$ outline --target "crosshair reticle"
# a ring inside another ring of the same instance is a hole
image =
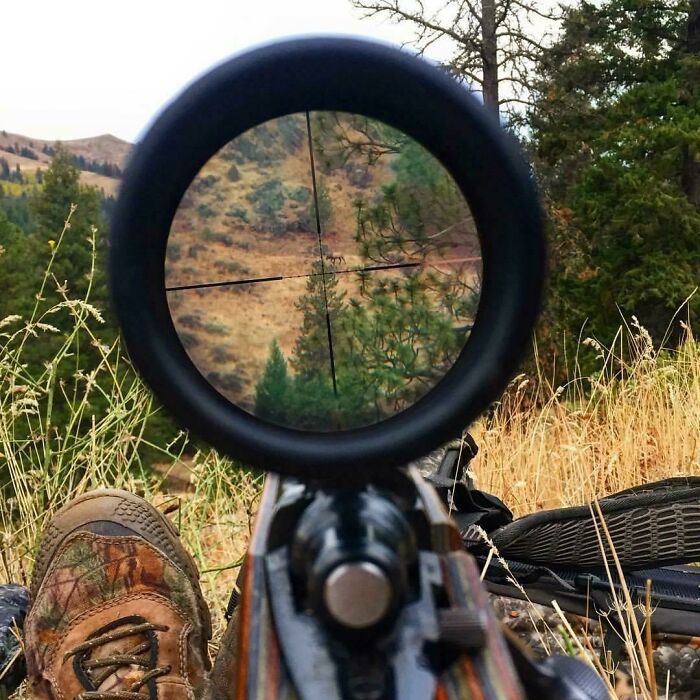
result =
[[[224,146],[198,174],[183,198],[172,225],[166,257],[166,291],[178,336],[197,368],[219,392],[244,409],[278,424],[304,430],[339,430],[372,424],[408,407],[433,387],[453,364],[467,339],[478,305],[482,271],[479,240],[469,208],[451,177],[436,159],[418,143],[385,124],[355,114],[308,112],[284,116],[256,127]]]

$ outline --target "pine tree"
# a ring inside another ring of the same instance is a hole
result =
[[[269,357],[266,364],[263,376],[256,386],[256,393],[255,414],[261,418],[282,425],[286,425],[288,418],[289,380],[287,372],[287,364],[283,354],[276,340],[272,340]]]
[[[103,226],[99,196],[96,190],[79,184],[80,173],[74,164],[72,156],[57,143],[54,156],[44,175],[42,186],[30,197],[30,207],[36,229],[32,236],[38,260],[39,281],[49,263],[51,276],[39,304],[37,317],[66,298],[70,300],[86,300],[100,311],[107,323],[100,324],[92,317],[86,317],[86,322],[93,325],[103,343],[110,343],[117,337],[117,328],[110,312],[105,270],[106,244],[102,231]],[[27,354],[28,361],[38,367],[43,366],[54,358],[65,340],[65,333],[74,328],[76,322],[67,308],[50,316],[52,324],[63,333],[47,335],[43,344],[33,344]],[[75,360],[86,373],[99,364],[100,354],[86,331],[82,328],[79,332],[80,358]],[[94,391],[85,417],[88,422],[92,413],[98,414],[106,408],[105,401],[100,392]],[[65,408],[59,396],[54,407],[54,414],[57,421],[63,420]],[[69,379],[70,363],[63,363],[61,371],[68,373],[59,379]],[[96,246],[96,257],[93,270],[93,239]],[[100,375],[97,382],[110,381],[107,377]],[[70,226],[64,225],[70,214]],[[38,290],[40,284],[35,284],[34,289]]]
[[[27,318],[33,306],[38,278],[38,271],[35,246],[31,238],[18,227],[9,222],[2,207],[0,207],[0,320],[12,314],[17,314]]]
[[[42,186],[31,200],[32,210],[37,228],[37,239],[49,250],[48,241],[58,241],[72,206],[76,207],[71,217],[70,227],[64,232],[53,266],[53,273],[60,284],[67,283],[72,296],[83,297],[90,284],[92,301],[103,308],[109,303],[104,266],[106,251],[106,245],[99,193],[95,188],[82,186],[80,182],[80,171],[75,165],[73,157],[60,144],[56,144],[53,158],[42,179]],[[92,250],[90,241],[93,237],[93,229],[97,229],[97,266],[94,276],[90,278],[92,262]]]
[[[585,2],[569,10],[560,42],[546,57],[536,107],[531,116],[534,149],[539,177],[549,196],[553,265],[549,322],[554,330],[565,328],[575,337],[586,322],[586,333],[610,341],[623,316],[637,315],[658,343],[665,337],[670,318],[697,286],[700,275],[700,210],[699,191],[700,75],[699,34],[700,1],[656,0],[640,3],[608,0],[595,5]],[[681,316],[698,318],[699,298]],[[679,337],[678,325],[671,336]]]
[[[365,295],[350,301],[345,327],[349,345],[340,384],[356,401],[363,396],[367,411],[374,414],[375,420],[405,409],[416,401],[438,382],[454,363],[466,338],[455,328],[454,317],[444,306],[442,296],[433,294],[431,282],[422,273],[409,273],[404,276],[383,277],[373,280]]]
[[[334,353],[341,338],[334,337],[344,310],[344,293],[338,291],[338,281],[336,275],[320,260],[313,264],[311,273],[307,279],[306,292],[294,305],[303,313],[303,321],[290,363],[297,376],[305,380],[313,378],[322,378],[331,381],[330,342],[334,344]]]

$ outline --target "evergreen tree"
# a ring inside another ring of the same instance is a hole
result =
[[[33,307],[38,275],[34,274],[37,270],[35,246],[29,236],[17,226],[9,221],[2,207],[0,207],[0,320],[12,314],[18,314],[26,318]]]
[[[80,300],[87,292],[92,261],[92,227],[97,226],[98,267],[94,275],[89,300],[107,320],[103,325],[91,314],[84,315],[85,322],[101,343],[110,343],[116,338],[117,328],[109,313],[104,267],[105,249],[100,199],[94,189],[82,187],[79,182],[79,173],[63,149],[57,147],[54,160],[45,172],[44,184],[29,196],[24,192],[17,197],[0,192],[0,320],[10,314],[19,314],[28,322],[36,308],[34,320],[51,325],[40,332],[39,338],[27,343],[22,354],[23,371],[43,383],[52,377],[56,391],[51,392],[51,426],[65,426],[72,413],[67,407],[73,385],[86,379],[98,367],[100,356],[92,335],[83,328],[73,335],[77,324],[73,314],[83,313],[74,307],[58,307],[65,295],[71,300]],[[103,370],[94,377],[95,387],[80,414],[82,419],[79,425],[71,426],[87,435],[92,425],[92,416],[102,417],[111,409],[102,391],[115,380]],[[168,415],[160,414],[149,424],[146,440],[156,445],[168,443],[177,431]],[[36,297],[48,265],[54,277],[49,277],[41,297]],[[72,204],[78,205],[71,217],[71,226],[60,236]],[[126,363],[121,363],[116,369],[120,379],[132,371]],[[29,437],[33,422],[26,422],[26,435],[14,434],[13,440],[20,441]],[[62,358],[57,367],[52,365],[61,354]],[[42,415],[47,415],[46,406],[42,406]]]
[[[58,241],[72,206],[76,207],[71,217],[70,227],[65,231],[55,258],[52,271],[60,285],[67,282],[72,297],[82,297],[91,283],[91,296],[94,303],[103,308],[109,304],[104,267],[106,251],[103,220],[99,193],[95,188],[82,186],[80,182],[80,172],[74,163],[73,158],[61,145],[57,143],[52,161],[43,176],[42,186],[30,201],[37,229],[37,239],[47,247],[48,240]],[[89,278],[92,261],[91,239],[93,228],[97,229],[97,267],[93,279]]]
[[[627,317],[635,313],[657,342],[663,339],[670,319],[700,281],[700,141],[700,1],[652,0],[645,2],[607,1],[597,4],[582,2],[568,12],[560,42],[547,56],[531,122],[538,173],[549,199],[553,260],[553,271],[548,324],[554,329],[568,328],[575,338],[586,321],[586,333],[610,340],[620,322],[620,311]],[[689,308],[690,317],[698,318],[698,297]]]
[[[284,426],[288,419],[289,381],[287,371],[287,364],[283,354],[276,340],[273,340],[263,376],[256,386],[256,393],[255,414],[259,417]]]
[[[412,272],[405,275],[380,278],[373,281],[364,295],[350,301],[345,327],[348,347],[345,351],[341,387],[357,400],[362,396],[367,410],[376,419],[403,410],[414,403],[439,381],[454,363],[466,339],[465,334],[456,329],[454,316],[444,306],[442,298],[432,292],[432,284],[423,274]]]
[[[108,344],[117,338],[117,327],[110,314],[105,267],[106,242],[101,232],[103,227],[99,197],[96,189],[82,186],[79,181],[80,174],[71,157],[64,148],[57,144],[54,156],[44,175],[42,186],[30,197],[30,208],[36,229],[31,238],[37,259],[34,289],[38,290],[44,272],[50,264],[50,276],[39,304],[37,318],[64,299],[79,300],[87,298],[105,319],[107,323],[100,323],[92,317],[86,316],[86,322],[94,326],[102,342]],[[51,361],[65,341],[66,333],[75,327],[75,322],[69,309],[64,309],[59,313],[53,313],[50,317],[51,324],[59,329],[60,333],[48,334],[42,344],[33,344],[27,354],[28,362],[40,367]],[[99,364],[100,355],[86,330],[79,331],[78,345],[81,357],[76,357],[76,366],[86,373]],[[103,397],[98,390],[91,395],[91,403],[85,417],[88,422],[92,413],[98,414],[106,408]],[[56,397],[54,412],[57,421],[63,420],[65,409],[62,398]],[[64,379],[70,380],[70,363],[63,363],[60,371],[67,373]],[[93,271],[93,238],[96,246],[95,267]],[[111,381],[103,375],[97,378],[98,383]],[[70,214],[70,225],[66,227],[65,223]]]
[[[304,316],[290,361],[294,374],[289,378],[286,373],[286,364],[277,344],[273,344],[263,377],[256,387],[256,414],[297,429],[314,430],[327,430],[353,427],[366,423],[363,419],[367,403],[364,395],[357,387],[365,387],[359,374],[363,367],[349,361],[348,353],[351,349],[348,336],[352,329],[347,324],[344,294],[338,291],[338,281],[334,273],[328,269],[322,274],[323,266],[320,261],[313,265],[312,272],[307,281],[306,293],[295,303]],[[335,368],[332,372],[328,325],[330,321]]]
[[[338,291],[338,279],[325,263],[318,261],[313,264],[311,273],[307,280],[306,293],[294,304],[303,314],[302,326],[290,362],[297,376],[305,380],[318,377],[332,379],[331,374],[329,334],[329,323],[333,345],[338,345],[339,340],[334,333],[340,326],[339,321],[343,313],[345,294]]]
[[[27,234],[32,234],[35,228],[30,206],[28,193],[24,191],[20,194],[16,196],[6,193],[0,186],[0,209],[3,211],[9,222],[14,224]]]

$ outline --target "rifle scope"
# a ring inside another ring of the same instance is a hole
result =
[[[231,58],[186,88],[151,125],[126,169],[110,235],[110,273],[115,307],[131,359],[165,405],[182,423],[224,453],[247,464],[286,475],[340,483],[357,482],[394,470],[456,436],[502,391],[515,368],[534,325],[542,286],[544,247],[539,206],[530,173],[511,139],[465,87],[442,70],[404,51],[360,39],[321,37],[286,40]]]

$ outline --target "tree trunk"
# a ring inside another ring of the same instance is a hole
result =
[[[700,55],[700,0],[691,0],[690,4],[688,24],[688,33],[687,48],[689,54]]]
[[[482,0],[482,15],[481,19],[482,37],[483,83],[483,96],[486,107],[498,115],[500,102],[499,97],[498,64],[498,58],[496,32],[496,0]]]
[[[683,153],[682,176],[682,186],[689,199],[696,207],[700,208],[700,159],[697,155],[693,155],[686,146]],[[687,32],[687,53],[700,59],[700,0],[691,0],[688,19]],[[698,86],[693,86],[694,91],[699,90]]]

